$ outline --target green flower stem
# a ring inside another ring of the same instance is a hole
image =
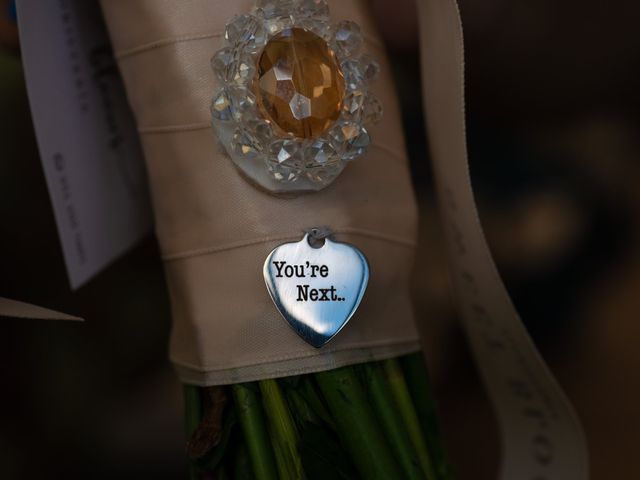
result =
[[[302,391],[304,397],[316,415],[318,415],[326,424],[334,433],[337,429],[335,422],[322,399],[314,381],[313,375],[309,374],[301,377]]]
[[[301,430],[301,425],[303,425],[307,422],[318,424],[320,423],[320,419],[313,411],[301,394],[297,390],[291,389],[284,389],[286,399],[287,399],[293,419],[299,430]]]
[[[202,417],[202,405],[199,387],[185,384],[183,386],[184,407],[185,429],[185,435],[187,440],[189,440],[199,425]],[[190,476],[191,480],[196,480],[200,478],[200,474],[194,464],[190,464]]]
[[[262,406],[254,386],[250,384],[237,384],[232,386],[233,395],[237,414],[240,422],[249,453],[255,480],[278,480],[277,472],[268,431],[265,422]]]
[[[199,425],[202,417],[202,405],[200,395],[199,387],[191,385],[184,384],[183,387],[185,420],[185,435],[187,440],[189,440]]]
[[[400,365],[396,359],[390,359],[382,362],[391,390],[412,442],[417,452],[419,461],[425,475],[428,480],[436,480],[437,478],[425,439],[423,436],[416,412]]]
[[[268,379],[259,382],[260,389],[270,428],[270,434],[274,444],[276,459],[280,480],[301,480],[305,478],[304,472],[297,448],[298,437],[294,423],[283,394],[276,380]]]
[[[400,358],[400,363],[404,372],[407,383],[422,429],[425,434],[428,447],[431,453],[435,467],[440,479],[444,480],[452,478],[452,471],[446,460],[441,439],[436,405],[429,379],[429,374],[427,370],[422,352],[414,353]]]
[[[236,480],[252,480],[254,477],[249,453],[244,443],[239,445],[235,454],[233,473],[233,478]],[[226,476],[222,477],[224,470],[221,469],[216,480],[226,480],[230,477]]]
[[[361,365],[362,375],[376,414],[389,441],[390,446],[404,473],[403,478],[410,480],[422,480],[426,478],[422,470],[419,459],[395,400],[392,394],[384,372],[379,362]]]
[[[402,472],[390,451],[384,435],[377,422],[368,400],[352,367],[346,367],[315,374],[317,382],[338,428],[338,433],[356,466],[364,480],[382,480],[403,478]]]

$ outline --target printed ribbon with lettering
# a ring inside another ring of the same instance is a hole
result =
[[[466,152],[464,86],[464,55],[461,22],[455,0],[418,0],[419,10],[424,103],[428,127],[427,131],[452,268],[452,277],[457,301],[466,333],[501,427],[503,456],[501,478],[507,480],[584,480],[588,478],[588,459],[586,441],[580,424],[571,406],[535,347],[516,311],[497,271],[481,227],[471,185]]]

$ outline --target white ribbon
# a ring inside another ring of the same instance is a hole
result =
[[[580,424],[569,402],[533,344],[514,307],[497,271],[481,228],[471,186],[467,160],[465,127],[463,38],[459,14],[455,0],[419,0],[424,103],[427,118],[429,142],[451,262],[451,274],[465,330],[487,390],[495,408],[502,432],[502,459],[501,478],[507,480],[583,480],[588,478],[588,459],[586,441]]]

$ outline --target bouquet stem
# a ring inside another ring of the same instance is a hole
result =
[[[199,388],[192,385],[183,385],[185,420],[185,430],[187,442],[190,439],[199,426],[202,416],[202,407]],[[199,478],[199,474],[195,465],[190,464],[190,480],[196,480]]]
[[[234,403],[241,425],[256,480],[279,480],[274,460],[274,455],[266,425],[260,400],[255,390],[254,384],[237,384],[232,387]]]
[[[422,352],[400,357],[400,362],[419,421],[426,438],[427,445],[439,479],[445,480],[453,477],[452,470],[446,460],[440,432],[436,405],[429,379],[429,374],[427,370]]]
[[[297,447],[298,438],[294,423],[281,390],[276,380],[271,379],[260,381],[259,383],[264,405],[266,410],[275,451],[276,461],[281,480],[303,480],[305,477]]]
[[[404,478],[411,480],[426,479],[426,475],[421,466],[416,449],[412,442],[394,397],[391,392],[382,366],[378,363],[370,363],[362,366],[361,371],[376,413],[389,441],[391,447],[404,473]]]
[[[189,438],[192,480],[212,477],[218,480],[229,478],[267,480],[358,480],[398,479],[419,480],[451,480],[451,471],[445,460],[437,426],[435,407],[422,355],[418,353],[401,358],[374,362],[311,374],[206,389],[190,386],[184,387],[186,431]],[[225,401],[232,396],[234,402]]]
[[[338,428],[338,432],[345,446],[349,451],[354,462],[362,477],[366,479],[377,480],[402,478],[402,472],[393,456],[383,433],[378,424],[365,394],[352,367],[344,367],[339,369],[317,373],[316,379]]]
[[[382,362],[392,393],[398,407],[398,411],[403,420],[412,443],[417,453],[420,464],[426,476],[427,480],[436,480],[435,474],[427,446],[418,419],[401,367],[396,359],[392,359]]]

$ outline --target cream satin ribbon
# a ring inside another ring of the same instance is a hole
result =
[[[583,480],[588,478],[588,458],[585,436],[572,407],[535,347],[520,319],[499,276],[481,228],[469,176],[466,147],[465,126],[463,37],[458,9],[454,0],[419,0],[423,89],[429,142],[452,267],[451,272],[457,300],[466,333],[501,426],[503,458],[501,478],[505,480]]]
[[[329,1],[333,22],[348,19],[359,22],[365,35],[367,50],[381,61],[382,73],[372,89],[386,108],[382,122],[369,130],[374,143],[365,157],[352,163],[332,185],[321,192],[287,197],[270,195],[248,183],[218,147],[210,123],[209,105],[217,86],[209,60],[223,44],[222,31],[232,16],[250,11],[253,0],[190,0],[174,1],[140,0],[101,0],[101,4],[114,49],[140,133],[150,180],[157,234],[162,251],[172,303],[173,323],[169,353],[182,381],[202,385],[223,384],[323,370],[420,350],[419,337],[414,322],[409,285],[416,244],[417,212],[406,155],[398,103],[390,68],[367,2],[360,0]],[[305,230],[314,227],[330,227],[338,240],[354,244],[367,256],[371,271],[370,283],[358,311],[338,336],[322,349],[314,349],[297,336],[275,309],[264,284],[262,266],[269,252],[281,243],[301,239]]]

